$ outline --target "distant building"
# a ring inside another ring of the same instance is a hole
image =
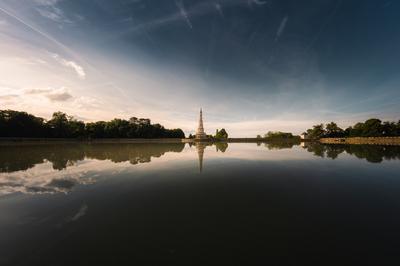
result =
[[[300,137],[302,140],[306,140],[309,139],[309,135],[306,133],[302,133],[300,136]]]
[[[200,113],[199,122],[198,128],[196,132],[196,139],[207,139],[207,136],[205,132],[204,133],[203,120],[202,113],[202,109],[200,109]]]

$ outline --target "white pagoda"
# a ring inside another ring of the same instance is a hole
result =
[[[200,109],[200,113],[199,122],[198,128],[196,134],[196,139],[200,139],[199,140],[203,139],[207,139],[207,136],[205,132],[204,131],[203,122],[202,113],[202,109]]]

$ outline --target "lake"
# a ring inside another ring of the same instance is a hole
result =
[[[336,265],[348,263],[367,265],[400,265],[400,146],[329,145],[280,143],[190,144],[76,144],[18,145],[0,146],[0,265],[162,265],[166,264],[199,265],[219,264],[240,265],[258,264],[267,265],[296,265],[303,264]]]

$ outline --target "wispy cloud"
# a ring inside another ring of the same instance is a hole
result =
[[[68,220],[72,222],[77,220],[85,215],[88,209],[88,208],[87,204],[83,204],[75,215],[69,218]]]
[[[286,25],[288,20],[288,16],[287,15],[282,19],[277,31],[275,39],[275,42],[277,42],[283,33],[286,27]]]
[[[190,29],[194,28],[193,27],[193,26],[189,18],[189,16],[186,11],[184,6],[183,1],[175,1],[175,3],[176,5],[179,10],[181,16],[186,22]]]
[[[37,11],[41,16],[51,20],[58,23],[73,23],[73,21],[72,21],[66,17],[64,13],[60,8],[56,6],[60,1],[58,0],[35,0],[36,5],[37,3],[37,7],[36,9]]]
[[[61,57],[60,55],[56,54],[52,54],[52,57],[58,62],[64,66],[71,68],[75,71],[79,78],[84,79],[85,79],[86,75],[84,68],[77,63],[71,60],[67,60]]]
[[[56,102],[64,102],[69,100],[73,98],[73,96],[63,87],[58,89],[50,88],[31,89],[25,90],[25,94],[30,95],[42,95],[51,101]]]
[[[57,4],[57,3],[61,1],[59,0],[34,0],[34,2],[40,5],[47,6],[53,6]]]
[[[40,29],[34,25],[25,20],[19,16],[10,11],[0,7],[0,11],[4,13],[9,16],[18,21],[30,29],[48,40],[62,48],[67,52],[71,54],[74,54],[74,52],[66,46],[60,42],[55,39],[51,36]]]
[[[184,19],[190,29],[194,28],[190,19],[200,16],[209,14],[216,11],[222,12],[222,8],[225,7],[243,6],[247,3],[243,0],[220,0],[217,4],[204,1],[194,5],[185,8],[182,1],[174,1],[178,9],[178,12],[167,16],[162,17],[136,25],[118,34],[140,33],[150,31],[177,21]]]

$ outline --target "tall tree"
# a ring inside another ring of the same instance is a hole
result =
[[[344,130],[337,126],[337,124],[333,122],[326,124],[325,137],[340,137],[344,136]]]

